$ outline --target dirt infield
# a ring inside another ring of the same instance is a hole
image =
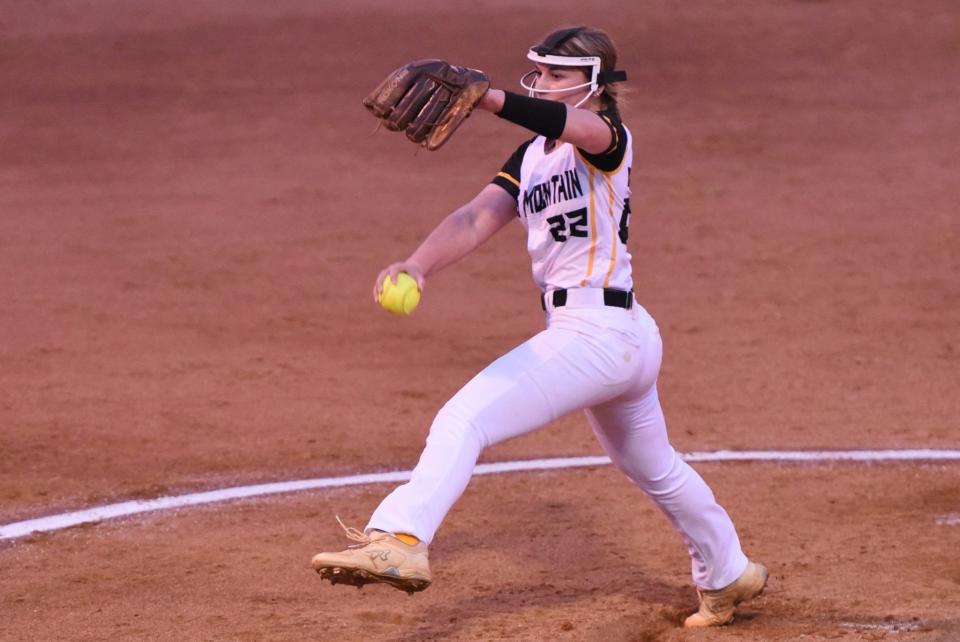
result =
[[[385,264],[405,256],[442,216],[481,189],[525,134],[499,119],[477,114],[442,151],[418,153],[401,137],[374,129],[359,100],[387,71],[410,58],[438,56],[486,69],[499,87],[516,89],[525,47],[558,24],[590,22],[612,31],[631,79],[625,120],[635,137],[631,242],[638,298],[660,323],[666,349],[660,392],[678,450],[959,448],[960,406],[960,10],[954,1],[609,2],[543,4],[530,2],[351,2],[180,0],[162,3],[12,0],[0,23],[0,524],[115,501],[260,482],[412,468],[435,410],[480,368],[542,327],[520,226],[510,227],[468,259],[430,280],[420,310],[405,320],[383,313],[369,300],[373,278]],[[361,591],[322,584],[307,564],[312,554],[343,542],[333,514],[359,527],[388,487],[372,486],[264,498],[105,523],[0,544],[0,640],[424,640],[428,639],[629,640],[960,639],[960,464],[806,464],[698,464],[737,523],[747,552],[772,568],[770,589],[723,632],[686,632],[677,625],[697,604],[683,545],[654,507],[609,467],[476,478],[443,527],[432,551],[436,585],[413,598],[377,585]],[[585,421],[578,415],[484,453],[483,461],[600,454]]]

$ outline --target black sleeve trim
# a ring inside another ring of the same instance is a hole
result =
[[[610,112],[602,112],[598,114],[606,123],[611,131],[611,143],[607,150],[598,154],[591,154],[582,149],[578,148],[581,155],[585,160],[598,169],[605,172],[610,172],[616,169],[621,165],[626,151],[627,133],[617,114]]]
[[[520,145],[502,167],[500,172],[493,178],[492,183],[500,186],[514,198],[519,197],[521,170],[522,163],[527,147],[535,139],[531,138]]]
[[[558,139],[562,134],[566,124],[567,107],[564,103],[519,95],[506,90],[503,108],[495,115],[551,139]]]
[[[504,172],[499,172],[491,182],[501,187],[511,195],[515,200],[519,195],[519,183],[515,182],[513,178]]]

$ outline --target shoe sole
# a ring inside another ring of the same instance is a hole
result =
[[[431,580],[398,577],[396,576],[375,574],[362,569],[343,567],[324,567],[315,569],[322,579],[329,580],[332,585],[345,584],[361,588],[366,584],[377,583],[383,583],[406,592],[411,595],[424,590],[430,586]]]

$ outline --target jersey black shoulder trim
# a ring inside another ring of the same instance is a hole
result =
[[[515,199],[519,196],[521,172],[523,158],[528,147],[536,137],[534,137],[521,144],[504,164],[501,169],[491,182],[501,187],[509,193]]]
[[[611,130],[611,143],[608,149],[598,154],[591,154],[582,149],[578,148],[580,154],[585,160],[598,169],[605,172],[610,172],[619,167],[623,160],[626,151],[627,135],[625,128],[617,113],[610,111],[597,112]]]

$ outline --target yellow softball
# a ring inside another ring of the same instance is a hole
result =
[[[396,284],[392,282],[389,275],[385,276],[382,286],[379,302],[383,308],[395,314],[402,315],[408,315],[412,313],[419,303],[421,295],[416,280],[406,273],[402,272],[398,274]]]

